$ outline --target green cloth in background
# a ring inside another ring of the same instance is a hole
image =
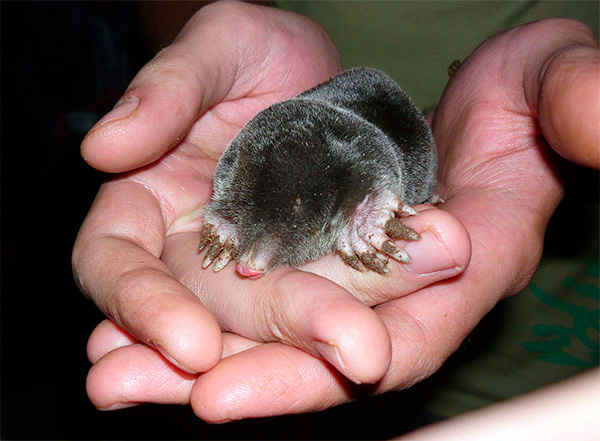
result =
[[[529,287],[521,293],[500,303],[483,321],[445,366],[428,381],[430,389],[420,403],[424,411],[443,416],[451,416],[494,403],[569,377],[598,365],[599,300],[598,221],[598,172],[573,167],[567,181],[567,194],[549,228],[544,256],[541,265]],[[492,35],[513,26],[549,17],[570,17],[585,23],[598,37],[599,3],[574,1],[532,1],[524,2],[502,1],[401,1],[391,2],[369,1],[276,1],[275,6],[312,17],[328,31],[340,52],[344,67],[369,66],[381,69],[397,80],[419,107],[426,109],[434,109],[448,79],[447,68],[454,59],[464,60],[479,44]]]
[[[292,1],[274,1],[275,6],[309,16],[321,24],[333,39],[340,53],[344,67],[365,66],[379,68],[394,78],[421,108],[431,109],[435,107],[448,78],[447,68],[454,59],[464,60],[478,45],[492,35],[515,25],[550,17],[568,17],[580,20],[592,29],[598,37],[598,2],[561,1],[396,1]]]

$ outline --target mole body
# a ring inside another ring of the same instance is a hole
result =
[[[382,274],[390,273],[387,267],[388,256],[405,263],[411,258],[393,243],[393,239],[419,240],[419,235],[400,221],[401,216],[417,214],[410,206],[430,200],[435,190],[436,153],[431,131],[422,113],[391,78],[376,69],[356,68],[347,71],[289,100],[270,106],[251,120],[230,143],[219,162],[215,176],[213,195],[206,209],[200,249],[208,247],[203,264],[205,268],[214,262],[216,272],[233,260],[238,262],[237,269],[240,274],[255,278],[280,265],[298,266],[337,251],[343,260],[357,270],[370,269]]]

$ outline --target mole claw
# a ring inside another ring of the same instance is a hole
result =
[[[415,209],[401,201],[398,205],[398,211],[400,214],[411,215],[417,215],[418,213]]]
[[[391,218],[386,222],[385,227],[386,234],[390,237],[394,239],[415,240],[421,240],[421,236],[417,233],[410,227],[406,225],[399,219],[395,218]]]
[[[213,259],[212,259],[207,255],[206,255],[202,263],[202,268],[205,269],[212,263]]]
[[[373,253],[364,253],[359,256],[361,261],[366,267],[380,274],[385,275],[391,274],[387,266],[387,261],[385,262],[380,259]]]
[[[234,260],[238,257],[238,250],[237,248],[233,243],[229,242],[224,246],[224,251],[231,256],[231,259]]]
[[[427,202],[432,205],[444,204],[445,202],[445,201],[442,197],[437,194],[435,194],[430,198],[431,199]]]
[[[212,262],[219,254],[223,248],[223,246],[220,241],[218,237],[213,239],[210,247],[207,251],[203,261],[202,266],[205,270]]]
[[[229,262],[237,257],[237,249],[235,245],[231,242],[227,242],[223,247],[215,262],[214,271],[217,272],[224,268]]]
[[[213,226],[210,224],[205,224],[201,234],[201,236],[198,248],[198,252],[202,251],[202,250],[206,245],[208,243],[211,241],[211,235]]]
[[[225,250],[220,253],[218,257],[215,261],[214,270],[214,272],[218,272],[226,266],[232,259],[231,255],[226,251]]]
[[[345,263],[354,269],[361,272],[364,272],[364,268],[361,264],[360,259],[354,254],[351,255],[344,252],[338,249],[338,253],[343,262]]]
[[[198,253],[200,253],[208,242],[208,239],[201,238],[201,240],[198,247]]]
[[[405,263],[410,263],[412,260],[408,254],[402,249],[395,246],[390,240],[386,240],[382,245],[382,251],[391,257],[400,262]]]
[[[456,59],[458,60],[453,60],[451,64],[449,65],[447,69],[448,77],[452,77],[456,72],[459,68],[461,64],[460,60]]]

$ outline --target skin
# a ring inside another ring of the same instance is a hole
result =
[[[600,404],[597,397],[600,376],[597,368],[561,382],[521,396],[423,428],[393,440],[428,441],[456,441],[486,439],[491,441],[511,439],[539,439],[560,441],[566,439],[593,440],[598,438],[598,420],[600,416]]]
[[[87,379],[88,396],[99,409],[115,409],[145,402],[189,403],[200,418],[216,422],[253,417],[318,410],[344,402],[366,391],[353,383],[372,383],[370,394],[405,388],[433,374],[482,318],[501,299],[517,292],[528,283],[539,261],[545,227],[562,196],[563,186],[557,174],[561,160],[547,144],[577,163],[598,167],[598,74],[598,49],[590,30],[570,20],[548,20],[516,28],[487,40],[469,57],[451,79],[432,121],[440,156],[441,195],[447,200],[443,210],[420,206],[421,214],[406,222],[424,237],[421,242],[403,244],[415,263],[394,266],[392,277],[355,273],[333,255],[305,266],[302,271],[281,267],[258,281],[240,280],[231,267],[216,274],[200,269],[201,258],[195,252],[202,205],[209,197],[211,176],[220,153],[237,130],[261,108],[292,96],[336,73],[341,68],[334,46],[311,20],[276,10],[227,2],[206,7],[190,20],[174,44],[160,53],[135,79],[124,99],[135,96],[140,103],[128,116],[112,114],[91,131],[82,145],[82,155],[93,167],[110,172],[134,170],[103,185],[76,242],[73,255],[74,273],[82,290],[109,316],[90,336],[87,355],[94,364]],[[590,129],[578,131],[582,118]],[[568,97],[583,96],[575,105]]]

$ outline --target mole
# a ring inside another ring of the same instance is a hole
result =
[[[279,266],[300,266],[334,252],[353,269],[387,275],[389,258],[408,264],[412,259],[393,240],[420,240],[420,236],[400,219],[417,214],[412,205],[438,201],[435,195],[437,154],[431,130],[422,113],[394,80],[379,70],[363,67],[350,69],[289,100],[274,104],[259,113],[243,127],[227,147],[218,163],[214,180],[212,197],[206,207],[198,252],[206,249],[202,265],[205,269],[214,262],[214,271],[219,271],[232,261],[236,262],[237,273],[254,280]]]

